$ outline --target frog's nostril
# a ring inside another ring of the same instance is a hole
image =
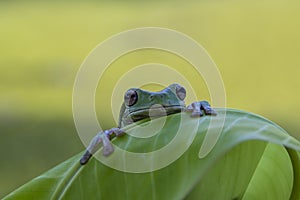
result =
[[[152,101],[153,100],[161,102],[162,101],[166,99],[167,99],[167,95],[163,93],[160,94],[158,93],[154,94],[149,95],[149,100]]]
[[[166,99],[167,98],[167,94],[163,93],[158,95],[160,96],[159,97],[162,99]]]

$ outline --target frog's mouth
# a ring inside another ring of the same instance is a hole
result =
[[[130,112],[129,111],[128,117],[132,119],[135,122],[143,119],[152,118],[156,118],[165,116],[181,112],[185,109],[185,106],[181,105],[164,106],[159,104],[155,104],[149,108],[143,108]]]

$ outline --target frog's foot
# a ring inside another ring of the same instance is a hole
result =
[[[217,114],[217,112],[213,109],[211,108],[210,104],[206,101],[202,101],[200,102],[201,106],[201,109],[203,109],[206,115],[211,115],[216,116]]]
[[[87,150],[80,160],[80,164],[83,165],[85,165],[96,151],[98,150],[99,146],[99,144],[103,143],[103,152],[102,152],[104,156],[109,156],[112,152],[113,154],[114,149],[111,143],[111,139],[115,137],[116,136],[117,137],[121,136],[125,133],[122,129],[118,128],[111,128],[113,129],[106,130],[103,132],[98,133],[92,140],[87,148]]]
[[[204,113],[203,112],[200,108],[201,108],[201,103],[199,102],[193,102],[193,103],[188,106],[187,105],[186,111],[188,112],[192,112],[191,115],[191,117],[199,117],[203,116]]]
[[[191,115],[191,117],[200,117],[204,115],[213,115],[213,116],[217,115],[217,112],[213,109],[211,108],[210,104],[206,101],[201,101],[199,102],[194,102],[188,106],[187,105],[186,111],[188,112],[192,112]]]

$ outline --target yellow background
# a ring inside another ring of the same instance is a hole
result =
[[[0,197],[53,166],[84,149],[75,130],[72,117],[72,89],[77,71],[85,58],[95,46],[109,37],[122,31],[138,27],[155,26],[174,29],[192,37],[206,49],[217,65],[223,78],[226,90],[228,107],[242,109],[262,115],[279,124],[295,137],[300,139],[299,111],[300,63],[299,55],[300,49],[300,4],[297,0],[233,1],[220,1],[130,1],[126,3],[122,1],[104,2],[89,1],[39,2],[0,2],[0,159]],[[103,95],[105,91],[110,91],[118,77],[128,69],[134,66],[149,62],[165,63],[186,74],[192,82],[199,82],[199,93],[200,99],[209,99],[209,95],[203,82],[183,60],[171,54],[150,50],[144,50],[123,57],[113,63],[103,79],[106,84],[102,91],[97,90],[96,101],[97,113],[102,126],[108,128],[114,126],[109,97]]]

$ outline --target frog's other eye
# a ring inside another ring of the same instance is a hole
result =
[[[124,97],[124,101],[125,105],[130,106],[134,105],[137,101],[138,100],[138,96],[136,91],[132,90],[128,90],[125,94]]]
[[[176,88],[176,92],[177,96],[180,100],[184,100],[186,96],[186,92],[185,88],[179,85],[177,85]]]

